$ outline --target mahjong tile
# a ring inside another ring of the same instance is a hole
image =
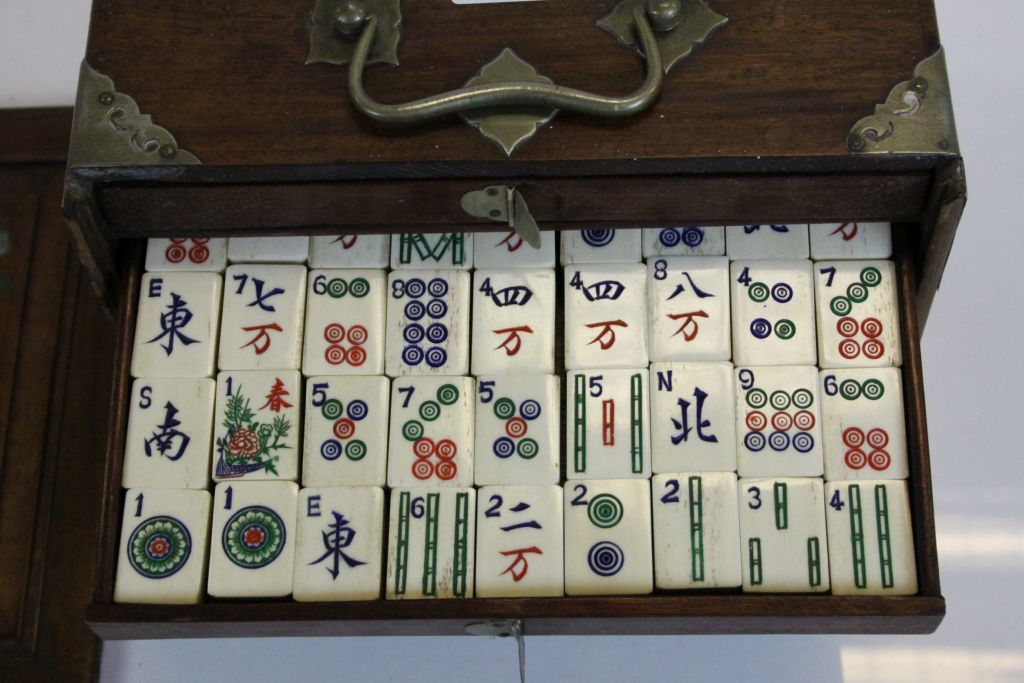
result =
[[[474,234],[470,232],[426,233],[406,233],[393,234],[391,241],[391,268],[396,270],[403,269],[452,269],[467,270],[473,268],[473,248]]]
[[[300,435],[299,430],[300,407],[302,399],[300,377],[298,371],[225,371],[218,375],[212,463],[214,481],[279,479],[295,481],[298,477]]]
[[[463,375],[469,373],[470,325],[470,274],[464,271],[442,270],[417,270],[413,272],[394,271],[389,274],[385,351],[386,374],[393,377],[407,375]]]
[[[302,469],[303,486],[382,486],[386,482],[390,380],[382,376],[355,376],[351,377],[318,376],[308,378],[306,384],[305,421]]]
[[[145,273],[142,278],[134,340],[131,374],[135,377],[207,377],[213,375],[220,308],[222,277],[214,273],[173,272],[169,273]]]
[[[914,595],[918,589],[909,496],[906,481],[835,481],[826,485],[827,506],[825,512],[827,522],[829,561],[832,591],[833,595]]]
[[[652,492],[655,583],[661,589],[731,588],[742,584],[737,497],[737,479],[734,473],[661,473],[651,479]]]
[[[211,498],[207,491],[168,489],[132,488],[126,491],[113,601],[120,603],[183,604],[199,603],[203,594],[208,546]]]
[[[145,267],[146,271],[196,271],[223,272],[226,266],[227,256],[227,239],[221,238],[152,238],[148,240]]]
[[[817,361],[817,351],[811,262],[807,260],[736,261],[731,264],[733,361],[738,365],[814,365]]]
[[[476,385],[474,478],[477,485],[492,484],[557,484],[560,480],[560,429],[559,376],[519,374],[483,376],[478,378]]]
[[[556,231],[540,231],[541,244],[539,248],[534,248],[520,237],[512,228],[507,230],[491,232],[478,232],[474,234],[474,264],[476,268],[514,268],[518,269],[535,268],[553,269],[556,264],[555,257]]]
[[[725,230],[724,226],[706,227],[688,226],[675,228],[644,228],[642,242],[643,258],[650,258],[666,256],[721,256],[725,254]]]
[[[648,363],[646,292],[647,269],[641,264],[571,266],[564,268],[564,322],[565,366],[570,370],[594,368],[635,368],[646,367]]]
[[[813,224],[809,226],[810,234],[810,254],[812,259],[886,259],[892,256],[891,224],[887,223],[867,223],[847,222],[836,224]]]
[[[648,478],[651,473],[649,399],[647,386],[648,369],[626,370],[619,369],[568,372],[566,383],[566,449],[567,477],[578,479]]]
[[[309,268],[368,268],[383,269],[389,266],[391,236],[386,234],[354,234],[316,236],[310,237]]]
[[[479,488],[476,535],[476,597],[523,597],[562,596],[564,592],[563,521],[563,491],[559,485],[539,485],[535,486],[487,486]]]
[[[894,264],[890,261],[822,261],[814,264],[819,359],[821,368],[898,366],[903,363],[899,329],[899,319]]]
[[[297,513],[293,597],[300,602],[380,599],[381,595],[384,522],[384,491],[377,487],[338,487],[334,488],[304,488],[299,493]]]
[[[821,371],[819,395],[822,402],[822,430],[825,478],[829,480],[886,479],[905,479],[909,474],[901,373],[896,368],[871,368],[867,369],[838,369]]]
[[[641,243],[642,229],[593,229],[589,230],[562,231],[560,235],[561,245],[560,261],[563,266],[578,264],[609,263],[639,263],[642,255]]]
[[[738,472],[741,477],[762,476],[821,476],[823,472],[823,455],[817,370],[810,366],[764,366],[736,368],[736,423]]]
[[[290,263],[301,264],[307,261],[309,250],[309,238],[305,236],[278,236],[274,237],[252,237],[230,238],[228,242],[228,249],[227,253],[228,261],[232,263]]]
[[[224,303],[221,323],[218,362],[219,370],[299,369],[301,363],[306,284],[306,267],[294,265],[234,265],[227,269],[225,277]]]
[[[315,270],[309,272],[302,367],[303,375],[359,375],[382,374],[384,370],[385,322],[387,295],[387,276],[384,270]]]
[[[648,260],[647,295],[648,335],[651,361],[726,361],[732,357],[730,305],[729,261],[724,257],[668,257]]]
[[[770,225],[726,226],[726,253],[731,260],[742,259],[806,259],[809,255],[808,224],[774,224]]]
[[[642,479],[610,480],[566,481],[564,488],[565,589],[567,595],[644,594],[653,592],[653,567],[650,481]]]
[[[476,491],[470,488],[397,488],[391,491],[390,500],[386,586],[386,599],[447,598],[465,598],[474,596]]]
[[[657,473],[668,472],[734,472],[736,468],[736,407],[733,368],[729,362],[715,363],[652,363],[650,369],[650,421],[652,470]]]
[[[815,478],[743,479],[738,482],[741,563],[744,592],[824,592],[829,590],[829,553],[825,518],[822,480]]]
[[[389,436],[387,483],[389,487],[410,486],[469,486],[473,484],[474,414],[474,380],[469,377],[405,377],[395,379],[392,384],[391,413]]]
[[[130,400],[130,408],[121,484],[125,488],[181,488],[204,489],[210,480],[211,425],[214,408],[215,381],[207,378],[141,378],[135,380]]]
[[[211,531],[208,593],[215,597],[281,597],[289,595],[293,589],[296,513],[298,486],[293,482],[280,481],[248,482],[220,482],[215,488]]]
[[[530,270],[477,270],[473,277],[472,326],[472,345],[471,366],[473,374],[512,374],[525,372],[554,373],[555,305],[555,291],[556,283],[554,270]]]

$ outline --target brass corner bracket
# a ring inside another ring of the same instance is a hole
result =
[[[858,121],[850,131],[845,145],[852,154],[934,154],[959,155],[959,147],[954,118],[944,51],[941,46],[934,54],[918,63],[910,80],[902,81],[892,89],[884,103],[876,105],[874,114]]]

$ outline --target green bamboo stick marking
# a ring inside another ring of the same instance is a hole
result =
[[[461,492],[456,494],[456,511],[454,531],[454,563],[452,585],[452,593],[458,597],[465,597],[466,593],[467,575],[469,516],[468,492]]]
[[[784,530],[788,528],[788,485],[784,482],[776,482],[774,485],[774,498],[775,520],[776,528],[780,530]]]
[[[808,580],[810,586],[815,587],[821,585],[820,549],[818,537],[809,537],[807,543],[808,569]]]
[[[863,530],[862,508],[859,484],[851,484],[848,489],[850,521],[850,532],[855,586],[862,589],[867,587],[866,564]]]
[[[888,505],[886,485],[879,484],[875,486],[876,521],[879,547],[879,556],[882,584],[884,588],[892,588],[894,584]]]
[[[400,236],[400,244],[399,259],[401,264],[407,264],[411,262],[412,254],[412,235],[408,233],[402,233]]]
[[[761,550],[761,542],[760,538],[755,537],[748,540],[750,581],[752,586],[762,585],[763,580],[763,576]]]
[[[689,501],[691,544],[691,570],[694,582],[705,581],[704,565],[703,505],[702,492],[702,478],[698,476],[692,476],[688,478],[689,494]]]
[[[435,596],[436,594],[437,553],[439,493],[430,493],[426,495],[427,503],[426,507],[424,555],[423,566],[422,593],[426,596]]]
[[[410,506],[410,491],[401,491],[399,501],[399,515],[398,522],[395,579],[395,595],[402,595],[406,592],[408,560]]]
[[[465,238],[464,233],[454,233],[452,242],[453,250],[453,256],[452,260],[454,265],[460,265],[464,263],[464,240]]]
[[[632,472],[639,473],[643,471],[643,456],[642,439],[643,435],[642,418],[642,378],[640,374],[631,375],[630,384],[630,428],[631,441],[630,448]]]
[[[574,377],[574,415],[573,419],[574,437],[574,469],[577,474],[586,471],[586,379],[584,375],[580,374]]]

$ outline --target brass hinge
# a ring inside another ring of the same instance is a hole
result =
[[[523,195],[514,186],[496,185],[466,193],[461,199],[460,203],[464,211],[472,216],[505,223],[511,228],[527,243],[535,249],[539,249],[541,245],[540,230],[530,212]]]

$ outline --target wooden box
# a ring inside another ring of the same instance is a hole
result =
[[[368,22],[353,8],[322,2],[207,3],[195,1],[107,0],[95,2],[77,102],[64,204],[84,262],[116,315],[119,339],[109,432],[99,565],[89,623],[102,638],[378,634],[459,634],[474,622],[518,619],[527,634],[932,632],[944,615],[936,552],[919,339],[967,196],[932,0],[789,0],[686,0],[648,12],[640,0],[577,0],[457,6],[446,0],[363,0]],[[119,605],[112,600],[123,494],[120,487],[132,336],[145,237],[505,230],[508,224],[467,213],[461,198],[490,186],[506,186],[508,203],[491,208],[501,220],[527,210],[542,230],[708,224],[892,221],[898,274],[914,529],[920,593],[911,597],[859,597],[660,592],[650,596],[319,603],[207,601],[195,606]],[[516,83],[492,87],[498,100],[474,91],[403,109],[386,106],[495,80],[496,73]],[[655,40],[662,64],[645,58],[601,25],[618,25],[626,40]],[[538,72],[556,84],[614,96],[594,97],[541,87]],[[438,103],[442,116],[408,124],[383,119],[412,118]],[[340,63],[362,49],[370,56],[365,70]],[[450,113],[465,103],[489,108]],[[639,97],[622,95],[643,82]]]

